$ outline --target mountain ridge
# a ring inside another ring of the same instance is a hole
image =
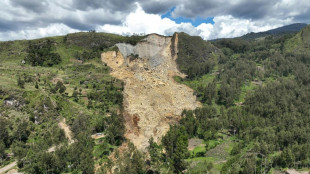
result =
[[[295,23],[293,24],[287,25],[280,27],[265,31],[261,32],[253,33],[255,32],[248,33],[240,37],[236,37],[239,38],[249,40],[257,39],[260,38],[268,36],[277,36],[285,34],[293,34],[298,32],[302,29],[308,25],[305,23]]]

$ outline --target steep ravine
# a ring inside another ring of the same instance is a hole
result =
[[[196,100],[196,96],[193,95],[193,90],[184,85],[176,83],[172,77],[176,75],[184,77],[184,74],[180,73],[175,62],[176,56],[171,56],[171,37],[166,37],[154,34],[149,35],[135,46],[121,43],[116,45],[119,49],[117,52],[113,51],[106,52],[101,55],[102,61],[112,68],[111,75],[125,82],[124,93],[124,115],[126,122],[126,138],[133,142],[138,149],[145,149],[148,145],[148,141],[152,136],[156,141],[160,141],[161,137],[168,131],[169,125],[175,123],[180,119],[180,115],[183,109],[194,109],[200,105]],[[172,52],[177,53],[177,37],[173,43],[174,48]]]

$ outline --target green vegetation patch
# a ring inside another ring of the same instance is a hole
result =
[[[217,58],[222,56],[221,55],[220,50],[219,50],[209,42],[204,41],[201,37],[195,36],[191,36],[185,33],[175,33],[172,39],[172,43],[171,48],[173,51],[175,46],[174,44],[174,40],[177,34],[178,36],[178,57],[176,61],[181,72],[182,72],[189,76],[187,77],[191,79],[197,76],[202,76],[200,75],[206,74],[212,71],[216,63]]]

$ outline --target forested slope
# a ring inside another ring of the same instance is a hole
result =
[[[202,106],[194,110],[184,110],[178,123],[172,126],[157,144],[152,137],[145,151],[140,151],[124,137],[125,130],[123,112],[123,96],[124,82],[110,76],[110,68],[101,62],[100,53],[107,51],[119,51],[113,44],[123,42],[134,45],[144,37],[140,36],[126,37],[103,33],[77,33],[64,36],[27,41],[18,41],[0,42],[0,165],[4,166],[15,160],[20,171],[27,173],[232,173],[265,173],[293,168],[299,170],[309,170],[310,162],[310,68],[309,25],[297,34],[285,34],[274,37],[270,36],[260,40],[222,39],[210,43],[183,33],[178,33],[177,47],[171,46],[172,57],[176,56],[177,67],[188,77],[174,77],[175,81],[186,85],[193,89]],[[73,135],[73,143],[69,143],[63,129],[59,124],[64,118]],[[172,45],[176,38],[176,33],[172,38]],[[54,151],[49,149],[55,147]]]
[[[238,39],[222,39],[213,43],[226,54],[217,63],[212,72],[205,75],[184,79],[176,78],[180,82],[186,84],[195,89],[200,101],[206,104],[202,108],[191,111],[185,111],[183,119],[178,127],[181,132],[185,128],[188,138],[195,137],[202,138],[207,142],[218,141],[223,142],[223,134],[235,139],[233,147],[225,165],[218,165],[217,159],[211,159],[215,164],[215,168],[223,173],[245,173],[264,172],[284,168],[307,168],[310,164],[310,149],[309,102],[310,92],[309,83],[309,62],[310,58],[309,49],[306,45],[309,26],[296,35],[284,35],[277,37],[270,36],[260,41],[247,41]],[[207,148],[207,153],[194,161],[210,161]],[[288,51],[288,45],[303,49],[303,53],[294,48],[295,51]],[[208,169],[196,164],[202,170],[207,171]],[[195,167],[189,170],[197,171]]]
[[[28,173],[56,173],[73,172],[94,173],[95,169],[108,159],[110,153],[125,140],[123,118],[121,114],[122,106],[122,95],[123,83],[109,75],[109,67],[101,63],[100,56],[102,51],[119,42],[132,42],[143,37],[126,37],[102,33],[73,33],[63,37],[54,37],[28,41],[9,41],[0,43],[0,129],[0,165],[4,166],[14,160],[18,160],[17,167],[22,171]],[[73,135],[73,141],[69,141],[65,135],[63,124],[67,124]],[[98,133],[100,139],[92,139],[91,135]],[[65,117],[66,123],[61,122]]]
[[[297,23],[293,24],[287,25],[277,28],[262,32],[254,33],[252,32],[247,34],[240,37],[242,39],[250,40],[263,38],[269,36],[273,36],[275,37],[280,36],[286,34],[295,34],[299,32],[301,32],[299,31],[308,25],[304,23]]]

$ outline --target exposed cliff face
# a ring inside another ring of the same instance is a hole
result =
[[[153,34],[147,37],[135,46],[127,44],[117,44],[118,52],[113,51],[102,53],[101,57],[103,62],[107,63],[112,69],[111,74],[115,77],[125,81],[124,96],[124,105],[126,125],[126,137],[136,145],[138,149],[145,149],[148,145],[148,140],[153,136],[155,141],[159,141],[163,135],[165,135],[169,128],[169,125],[174,123],[178,120],[183,109],[194,109],[200,105],[193,94],[193,90],[184,85],[176,83],[173,79],[174,75],[185,76],[178,71],[175,60],[176,56],[171,56],[171,37],[166,37]],[[177,52],[177,39],[173,39],[175,48],[174,53]]]

